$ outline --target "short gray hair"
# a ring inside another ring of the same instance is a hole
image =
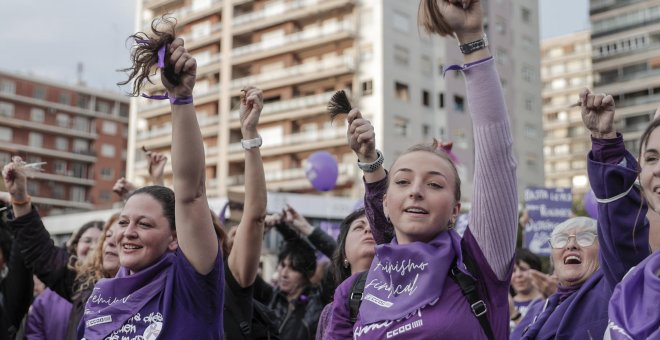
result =
[[[587,217],[577,217],[571,218],[557,225],[552,231],[551,236],[561,233],[568,229],[573,228],[578,228],[592,232],[597,235],[598,234],[597,229],[597,220]]]

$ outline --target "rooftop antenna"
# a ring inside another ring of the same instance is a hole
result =
[[[85,84],[83,80],[83,74],[84,66],[82,62],[78,62],[77,65],[77,77],[76,84],[80,86],[86,85]]]

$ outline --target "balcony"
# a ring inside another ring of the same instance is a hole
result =
[[[344,145],[346,142],[346,128],[333,128],[316,131],[308,131],[286,135],[277,141],[273,141],[265,140],[262,149],[264,149],[263,155],[266,156],[270,153],[265,150],[266,149],[285,146],[301,146],[305,149],[314,148],[322,148],[326,147],[316,143],[336,140],[340,139]],[[241,142],[229,144],[229,153],[236,153],[243,150]]]
[[[94,154],[88,155],[84,154],[45,148],[6,142],[2,142],[0,145],[0,150],[8,151],[17,154],[39,155],[40,156],[58,158],[92,163],[98,161]]]
[[[82,178],[78,177],[74,177],[72,170],[67,175],[61,174],[53,174],[42,172],[34,172],[31,176],[35,179],[39,179],[57,182],[74,184],[90,186],[94,186],[95,182],[93,179]]]
[[[46,124],[3,116],[2,119],[4,125],[16,128],[21,128],[33,131],[37,131],[49,134],[58,135],[62,135],[80,138],[95,139],[99,136],[96,133],[91,131],[91,126],[86,130],[80,129],[73,125],[69,127],[64,127]]]
[[[352,21],[345,20],[340,22],[329,24],[319,27],[308,28],[302,31],[252,44],[234,48],[232,51],[233,62],[236,64],[244,63],[263,58],[272,55],[281,54],[290,51],[297,51],[307,48],[321,45],[325,45],[333,41],[352,37],[354,31]]]
[[[146,9],[153,9],[158,8],[172,4],[181,0],[146,0],[143,2],[145,10]]]
[[[260,88],[266,89],[284,86],[291,84],[298,84],[317,79],[335,76],[339,74],[352,72],[354,69],[354,60],[352,56],[341,56],[343,57],[329,58],[314,62],[301,64],[281,69],[242,78],[232,80],[231,84],[232,92],[237,95],[240,89],[246,86],[254,84],[259,84]]]
[[[45,197],[33,197],[32,202],[34,203],[59,207],[74,208],[85,210],[90,210],[94,209],[93,203],[85,202],[79,202],[71,200],[66,200],[49,198]]]
[[[159,116],[170,112],[170,104],[168,100],[153,100],[142,98],[138,108],[139,116],[142,118],[147,118]],[[199,86],[194,88],[194,92],[195,104],[202,104],[218,99],[220,88],[220,84],[214,84],[207,87]]]
[[[233,24],[234,34],[242,34],[275,25],[279,23],[300,18],[310,19],[312,15],[326,12],[336,8],[352,4],[352,0],[296,0],[289,2],[283,3],[260,10],[237,16],[233,18]]]
[[[272,171],[267,171],[265,174],[265,179],[269,190],[273,190],[272,186],[282,186],[274,183],[276,182],[295,181],[295,183],[290,183],[289,189],[307,189],[312,187],[306,177],[304,168],[293,168],[291,169],[287,169]],[[356,165],[351,163],[352,164],[338,164],[338,173],[337,184],[343,184],[352,180],[356,172]],[[228,187],[245,185],[245,177],[243,173],[239,175],[229,176],[227,179],[227,185]]]
[[[144,131],[138,132],[137,137],[137,141],[143,141],[163,136],[170,136],[172,132],[172,127],[169,123],[161,127],[154,128]],[[219,123],[219,116],[215,115],[214,116],[210,116],[198,118],[198,123],[201,128]]]
[[[185,41],[186,47],[189,51],[193,51],[195,49],[221,39],[222,22],[212,25],[208,31],[195,33],[192,32],[179,36]]]
[[[266,103],[262,111],[260,121],[267,122],[271,120],[267,117],[280,113],[289,113],[315,107],[318,107],[320,112],[325,110],[328,102],[335,92],[333,91],[309,96],[299,97],[293,99],[281,101]],[[239,111],[235,110],[230,113],[230,117],[232,121],[232,127],[239,127],[240,125],[233,126],[238,123],[239,117]],[[350,92],[346,94],[350,97]]]
[[[223,5],[223,0],[207,0],[198,4],[194,4],[190,6],[181,7],[170,13],[171,16],[177,19],[177,25],[182,26],[195,20],[202,18],[211,14],[221,12]],[[152,17],[142,19],[142,26],[145,31],[150,31],[151,23],[153,19]],[[147,3],[145,7],[153,9],[158,6],[161,6],[172,0],[153,0],[154,3],[159,2],[164,4],[152,5]],[[153,17],[163,14],[157,11],[155,12]]]

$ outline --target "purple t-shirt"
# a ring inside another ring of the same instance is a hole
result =
[[[167,271],[163,289],[158,293],[120,327],[105,337],[110,339],[223,339],[223,324],[224,278],[221,250],[217,255],[213,270],[205,275],[198,274],[178,248],[171,265],[165,269]],[[117,284],[121,284],[121,277],[113,279]]]
[[[67,328],[72,307],[71,303],[47,287],[43,292],[36,297],[30,309],[27,317],[25,338],[29,340],[45,339],[58,340],[63,340],[66,338]]]
[[[333,307],[333,314],[329,327],[327,339],[386,339],[395,338],[416,339],[427,338],[431,335],[436,335],[440,338],[453,339],[484,339],[485,335],[477,319],[472,312],[468,303],[457,284],[451,279],[445,280],[442,295],[431,303],[412,312],[402,319],[391,321],[378,322],[362,326],[359,319],[353,326],[349,320],[348,295],[357,274],[342,282],[335,292]],[[510,275],[504,280],[499,280],[491,269],[468,228],[465,233],[462,245],[466,246],[479,268],[482,279],[479,283],[480,295],[485,301],[487,305],[487,315],[496,339],[508,339],[509,326],[508,305],[508,294]]]

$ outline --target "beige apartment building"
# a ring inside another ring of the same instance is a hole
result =
[[[638,154],[639,138],[660,103],[660,0],[591,0],[590,5],[590,18],[592,26],[592,61],[594,76],[594,87],[597,92],[612,94],[616,101],[616,112],[618,119],[617,130],[623,133],[627,149],[634,154]]]
[[[591,31],[583,31],[546,39],[541,42],[541,75],[543,83],[543,113],[545,185],[549,187],[559,187],[572,188],[573,194],[582,195],[589,190],[589,186],[587,174],[587,155],[591,145],[589,132],[584,128],[579,107],[569,107],[579,101],[579,92],[586,87],[593,88],[591,61],[592,54],[590,41],[591,37]]]
[[[469,203],[474,169],[474,146],[464,83],[461,73],[449,73],[442,78],[442,66],[463,63],[455,40],[427,36],[416,27],[417,1],[314,0],[143,0],[138,2],[136,25],[140,31],[146,31],[154,17],[170,12],[177,18],[179,33],[198,62],[198,78],[195,90],[195,104],[205,144],[208,193],[210,197],[225,197],[228,190],[242,191],[243,182],[243,153],[237,107],[241,88],[249,84],[262,87],[266,102],[259,128],[263,141],[262,152],[269,191],[303,194],[317,194],[305,176],[306,160],[313,152],[324,150],[337,156],[339,172],[337,185],[330,195],[357,198],[362,195],[363,187],[355,157],[346,142],[346,122],[340,117],[331,122],[326,112],[327,101],[335,91],[342,89],[349,91],[352,102],[374,124],[378,148],[384,152],[386,166],[410,145],[435,139],[454,140],[454,149],[460,160],[459,169],[464,181],[464,200]],[[521,191],[526,185],[543,185],[541,91],[537,1],[485,1],[486,29],[497,62],[511,115]],[[168,103],[137,98],[132,101],[127,174],[138,182],[144,182],[147,174],[145,157],[140,147],[170,153],[171,123]],[[166,184],[171,184],[171,169],[166,169]],[[163,90],[161,85],[149,89],[156,93]]]
[[[126,153],[128,130],[129,102],[125,96],[78,85],[70,85],[29,75],[0,71],[0,164],[4,165],[11,160],[11,156],[19,155],[28,163],[45,162],[42,172],[34,172],[28,183],[28,191],[34,203],[38,203],[41,216],[75,213],[110,208],[119,198],[111,192],[117,178],[123,175],[126,167]]]

